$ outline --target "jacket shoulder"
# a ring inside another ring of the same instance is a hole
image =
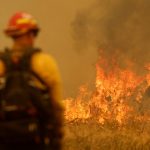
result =
[[[33,71],[39,75],[43,80],[47,80],[46,82],[50,84],[50,82],[55,82],[53,81],[57,82],[55,81],[59,82],[61,79],[60,80],[60,75],[59,70],[57,64],[55,60],[50,54],[43,52],[38,52],[40,53],[36,53],[35,56],[34,54],[31,60],[31,67],[32,71]]]
[[[36,52],[32,57],[31,60],[31,64],[34,65],[38,66],[42,66],[45,65],[43,66],[47,65],[52,67],[56,67],[57,65],[55,60],[54,57],[49,54],[42,51],[40,51]]]

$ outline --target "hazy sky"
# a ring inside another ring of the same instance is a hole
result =
[[[41,47],[45,51],[46,51],[55,57],[57,62],[59,66],[60,72],[62,76],[64,89],[64,96],[66,97],[75,96],[77,92],[80,85],[87,83],[94,84],[95,74],[95,64],[97,57],[97,51],[93,49],[95,48],[89,47],[85,50],[87,51],[82,51],[78,50],[78,47],[74,46],[74,40],[72,37],[73,29],[72,24],[75,18],[78,13],[83,11],[90,7],[93,4],[94,0],[53,0],[12,0],[14,1],[8,0],[0,0],[1,5],[0,14],[1,17],[0,22],[0,48],[2,49],[7,46],[11,46],[11,40],[7,39],[3,34],[3,30],[10,16],[16,12],[20,11],[24,11],[33,14],[38,21],[41,28],[41,32],[37,40],[36,45]]]

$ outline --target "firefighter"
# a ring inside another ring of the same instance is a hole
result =
[[[51,149],[54,150],[59,150],[62,148],[63,128],[62,130],[63,124],[63,109],[62,100],[61,78],[60,76],[57,65],[53,57],[50,55],[41,51],[43,52],[36,53],[32,56],[31,61],[31,67],[32,71],[36,73],[43,81],[45,84],[49,89],[49,95],[50,95],[53,106],[52,110],[53,110],[55,115],[50,119],[54,120],[55,124],[54,125],[49,127],[50,129],[50,133],[47,138],[46,136],[44,139],[45,144],[50,144]],[[4,31],[5,34],[12,39],[13,44],[11,48],[10,49],[12,52],[12,58],[14,61],[18,61],[19,59],[23,54],[26,49],[33,48],[35,43],[36,37],[38,36],[40,29],[37,22],[34,17],[30,14],[23,12],[17,12],[11,17],[5,30]],[[4,64],[3,61],[0,61],[0,77],[5,76],[6,69]],[[35,85],[40,86],[38,87],[42,88],[42,84],[39,81],[35,80]],[[31,148],[29,144],[29,149]]]

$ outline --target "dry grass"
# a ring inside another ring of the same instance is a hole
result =
[[[64,150],[150,150],[150,122],[129,122],[127,126],[122,127],[118,127],[117,124],[113,123],[107,123],[104,125],[100,125],[96,123],[92,122],[83,123],[79,122],[75,122],[73,123],[66,123],[65,130],[66,134],[64,140]]]

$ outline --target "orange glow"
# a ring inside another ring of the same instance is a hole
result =
[[[143,117],[141,113],[141,116],[132,116],[138,113],[136,113],[135,104],[140,105],[143,94],[150,84],[150,73],[145,76],[139,76],[131,70],[129,69],[120,69],[116,64],[111,71],[106,71],[101,67],[102,63],[106,63],[103,65],[107,66],[106,64],[107,64],[106,60],[102,61],[97,63],[96,66],[96,73],[95,90],[91,92],[91,91],[88,90],[87,86],[81,86],[79,92],[79,96],[74,99],[70,98],[69,98],[65,100],[64,101],[66,107],[65,116],[66,120],[70,122],[75,121],[80,121],[78,120],[85,122],[85,121],[94,120],[103,125],[107,122],[115,122],[120,126],[126,124],[130,118],[134,118],[138,120],[143,120]]]

